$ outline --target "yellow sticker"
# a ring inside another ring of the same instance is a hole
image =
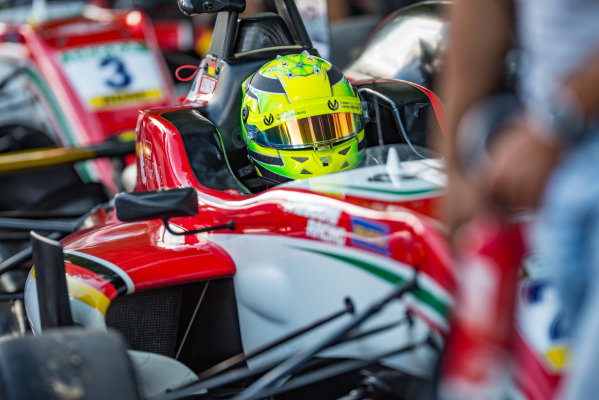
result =
[[[124,93],[119,93],[111,95],[93,98],[89,100],[91,106],[96,109],[108,107],[115,105],[119,105],[123,103],[135,103],[146,102],[150,100],[159,100],[162,96],[162,92],[159,88],[154,90],[150,90],[138,92]]]

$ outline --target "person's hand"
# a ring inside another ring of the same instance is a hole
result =
[[[548,179],[558,161],[562,151],[559,146],[550,144],[543,141],[533,131],[534,127],[527,123],[522,119],[508,127],[498,135],[495,143],[491,146],[489,163],[485,174],[486,178],[484,183],[486,199],[492,204],[508,210],[524,208],[534,208],[538,206]]]

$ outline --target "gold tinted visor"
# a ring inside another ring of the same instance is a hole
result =
[[[364,127],[363,117],[359,114],[351,113],[337,113],[320,115],[289,121],[275,127],[260,132],[255,130],[250,126],[246,126],[252,140],[263,146],[281,148],[302,148],[309,147],[314,145],[335,142],[348,138],[360,132]]]

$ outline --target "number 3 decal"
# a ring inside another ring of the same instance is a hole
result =
[[[132,79],[123,61],[117,57],[112,56],[104,58],[100,62],[100,67],[103,68],[110,67],[112,64],[113,72],[112,76],[103,82],[108,86],[117,89],[125,87],[130,84]]]

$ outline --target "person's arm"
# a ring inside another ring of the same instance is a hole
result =
[[[447,117],[446,136],[437,135],[441,142],[438,146],[446,159],[448,175],[448,191],[445,204],[445,216],[451,235],[464,222],[472,217],[481,204],[481,192],[473,183],[468,181],[457,158],[456,139],[457,128],[464,113],[473,105],[492,94],[501,83],[505,76],[505,55],[512,44],[513,30],[513,12],[511,0],[457,0],[450,8],[450,29],[448,49],[445,56],[444,69],[440,78],[440,93],[446,108]]]
[[[457,164],[455,141],[457,128],[464,113],[473,105],[492,94],[501,83],[505,76],[505,55],[512,44],[513,20],[511,1],[507,0],[456,0],[454,6],[450,8],[450,29],[449,44],[445,62],[445,70],[441,78],[440,92],[446,106],[447,118],[447,147],[443,150],[449,164]]]
[[[597,48],[593,56],[586,62],[578,68],[565,80],[564,84],[578,100],[581,106],[583,114],[587,118],[597,117],[599,113],[599,48]]]
[[[572,144],[570,140],[578,134],[576,127],[572,132],[568,127],[585,125],[583,121],[599,117],[599,55],[599,47],[592,57],[577,68],[557,87],[562,88],[555,93],[558,105],[564,104],[564,108],[575,112],[573,116],[581,119],[580,123],[570,123],[564,132],[559,132],[559,126],[553,126],[542,119],[538,120],[533,116],[527,115],[503,132],[491,149],[491,160],[487,174],[486,187],[486,195],[488,200],[496,205],[507,209],[522,208],[535,208],[541,203],[542,195],[550,175],[559,161],[564,149]]]

